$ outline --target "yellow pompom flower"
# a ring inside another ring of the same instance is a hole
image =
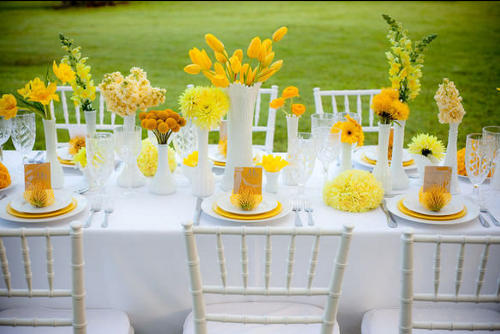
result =
[[[282,26],[284,27],[281,27],[273,33],[272,38],[274,42],[277,42],[281,40],[286,34],[288,30],[286,26]]]
[[[55,198],[53,189],[44,188],[40,182],[33,182],[29,187],[24,193],[24,197],[27,202],[31,205],[36,208],[41,208],[46,207],[51,205],[55,202]]]
[[[0,116],[3,117],[8,120],[9,119],[15,117],[17,114],[18,109],[17,105],[17,101],[13,95],[11,94],[4,94],[0,99]]]
[[[206,43],[210,46],[211,49],[217,52],[222,53],[224,52],[224,44],[219,40],[212,34],[211,35],[210,33],[205,35],[205,39]]]
[[[289,164],[288,161],[287,161],[280,156],[275,156],[271,154],[267,155],[264,155],[261,162],[257,163],[258,166],[262,166],[266,172],[278,172]]]
[[[59,66],[58,67],[55,61],[53,63],[53,71],[57,78],[64,84],[71,82],[75,80],[75,73],[68,64],[62,63],[61,62]]]
[[[355,212],[363,212],[374,209],[379,206],[383,198],[384,192],[381,184],[370,172],[358,170],[347,170],[339,175],[333,180],[326,183],[323,189],[323,199],[325,204],[342,211]]]
[[[262,194],[257,194],[250,188],[245,188],[239,191],[241,192],[237,194],[233,193],[230,197],[230,200],[233,205],[245,211],[249,211],[253,210],[260,204],[262,200]]]
[[[439,212],[443,208],[450,202],[452,197],[450,193],[446,189],[445,185],[433,185],[424,192],[422,187],[419,191],[419,202],[427,209],[434,212]]]
[[[419,134],[412,138],[411,142],[408,146],[408,150],[410,153],[424,156],[435,162],[440,161],[444,157],[444,153],[445,149],[443,143],[436,137],[431,135],[425,134]]]
[[[151,177],[155,175],[157,169],[158,161],[158,150],[157,146],[150,141],[148,137],[142,141],[141,151],[137,159],[137,163],[139,168],[143,175],[147,177]],[[176,167],[175,152],[170,146],[168,152],[168,160],[170,171],[174,172]]]

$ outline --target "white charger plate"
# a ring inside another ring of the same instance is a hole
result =
[[[364,146],[360,147],[353,152],[353,162],[362,166],[370,170],[372,170],[373,169],[375,165],[373,165],[363,160],[363,155],[365,155],[366,150],[370,149],[370,147],[377,147],[372,145],[373,146]],[[404,171],[416,170],[417,168],[415,162],[411,165],[407,166],[403,166]]]
[[[0,201],[0,218],[10,222],[25,223],[39,223],[52,222],[65,219],[70,218],[82,212],[86,208],[88,204],[88,200],[83,196],[77,194],[73,194],[73,198],[77,199],[77,207],[71,211],[65,214],[57,216],[45,218],[22,218],[13,216],[7,213],[6,208],[10,200],[7,198]]]
[[[422,214],[428,215],[439,216],[450,215],[458,213],[464,209],[464,199],[460,196],[453,196],[450,202],[442,209],[438,213],[427,209],[419,202],[419,197],[417,193],[410,193],[405,196],[403,202],[404,206],[408,209],[415,212]]]
[[[398,203],[405,195],[401,195],[388,199],[387,200],[387,209],[393,214],[398,217],[410,222],[414,222],[431,225],[452,225],[470,222],[478,217],[479,213],[479,206],[468,199],[464,199],[464,204],[467,209],[466,215],[460,218],[451,220],[441,221],[437,221],[418,218],[407,215],[402,212],[398,209]]]
[[[270,194],[264,193],[262,201],[257,208],[251,211],[246,211],[239,208],[233,205],[230,200],[231,193],[224,193],[217,198],[216,201],[217,206],[221,209],[228,212],[241,215],[247,215],[262,214],[270,211],[274,209],[278,206],[278,202],[274,196]]]
[[[213,211],[213,207],[214,201],[216,201],[219,195],[216,195],[203,200],[201,207],[202,211],[209,216],[222,221],[244,223],[264,223],[273,221],[284,217],[288,215],[292,210],[292,208],[289,200],[285,198],[278,198],[278,200],[282,205],[282,209],[280,213],[275,216],[268,218],[256,220],[238,220],[225,217],[219,215]]]
[[[47,213],[56,211],[65,208],[71,204],[73,198],[73,194],[69,191],[65,190],[54,190],[55,201],[52,205],[42,208],[35,208],[25,200],[22,193],[17,193],[10,197],[13,199],[10,203],[11,208],[19,212],[32,214],[35,213]]]

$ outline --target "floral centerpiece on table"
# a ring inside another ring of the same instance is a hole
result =
[[[257,163],[257,166],[262,166],[265,172],[266,178],[266,182],[265,191],[272,193],[276,193],[278,190],[278,179],[280,171],[285,167],[289,165],[289,162],[281,157],[281,156],[269,154],[270,155],[264,155],[261,162]]]
[[[417,164],[417,166],[420,176],[422,182],[423,180],[425,170],[425,166],[432,165],[437,165],[441,161],[444,156],[444,147],[442,142],[436,137],[431,135],[425,134],[419,134],[412,138],[411,142],[408,146],[408,150],[413,156]]]
[[[155,175],[158,167],[158,147],[148,138],[142,140],[142,144],[141,151],[137,159],[138,166],[143,175],[147,177],[151,177]],[[176,168],[175,150],[170,146],[168,149],[168,163],[170,171],[174,172]]]
[[[331,129],[332,134],[341,131],[341,139],[340,137],[341,145],[342,156],[341,167],[341,172],[352,168],[352,151],[353,145],[362,146],[364,142],[364,134],[361,125],[353,118],[348,114],[345,116],[346,120],[344,121],[339,121],[334,124]]]
[[[457,144],[458,128],[465,114],[466,113],[462,104],[462,98],[453,81],[449,81],[446,77],[439,86],[439,87],[434,97],[439,110],[438,118],[440,123],[445,123],[449,124],[449,135],[444,165],[452,168],[452,177],[450,187],[451,192],[455,193],[459,192],[457,171]]]

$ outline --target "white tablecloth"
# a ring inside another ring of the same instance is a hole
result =
[[[115,209],[107,229],[100,228],[103,213],[96,214],[92,227],[84,231],[86,295],[87,308],[115,308],[127,312],[137,333],[181,333],[183,322],[191,307],[185,251],[181,223],[192,219],[195,200],[191,195],[187,181],[178,171],[174,174],[178,185],[176,194],[162,197],[149,194],[145,187],[137,190],[135,194],[123,196],[124,189],[116,188],[114,178],[110,179],[108,191],[113,197]],[[488,229],[481,226],[478,221],[452,226],[432,226],[400,222],[397,229],[388,229],[384,214],[380,209],[358,214],[340,212],[324,205],[321,198],[322,177],[318,165],[304,192],[313,204],[316,226],[340,227],[347,222],[355,226],[348,266],[346,270],[338,318],[342,333],[359,333],[362,314],[373,308],[398,306],[400,278],[400,234],[407,227],[419,233],[482,235],[500,235],[500,228],[493,225]],[[69,288],[69,242],[55,241],[55,257],[56,287]],[[44,240],[30,240],[33,267],[34,287],[47,287]],[[219,278],[218,267],[216,261],[215,244],[213,240],[200,239],[199,251],[202,256],[202,271],[208,283]],[[261,241],[249,239],[250,259],[250,285],[262,284],[263,280],[264,246]],[[285,262],[289,240],[277,238],[273,240],[273,263],[271,284],[279,284],[285,280]],[[337,244],[337,240],[326,241],[321,243],[320,263],[315,284],[323,285],[327,284]],[[297,242],[298,256],[296,260],[296,275],[292,284],[297,286],[305,284],[312,241],[306,238]],[[14,287],[25,288],[23,268],[20,261],[20,246],[18,241],[6,240],[6,246],[9,256]],[[228,269],[229,283],[240,284],[239,241],[229,238],[225,242]],[[432,285],[432,250],[417,249],[416,254],[424,254],[423,259],[416,261],[417,275],[423,282],[415,287],[430,289]],[[449,284],[443,284],[444,291],[451,291],[457,252],[457,248],[443,246],[442,263],[442,282],[449,278]],[[500,270],[500,248],[491,247],[487,279],[494,282],[484,287],[485,292],[494,292],[496,278]],[[464,292],[471,292],[476,278],[478,263],[466,258],[464,278]],[[84,183],[80,172],[66,168],[65,186],[76,190]],[[487,200],[492,212],[500,218],[499,194],[490,192]],[[13,171],[18,165],[19,156],[12,152],[4,152],[6,165]],[[39,301],[13,301],[0,297],[0,309],[19,303],[46,303],[43,299]],[[276,222],[271,226],[293,226],[294,216],[290,215]],[[30,227],[35,225],[11,223],[0,220],[0,228]],[[202,214],[201,224],[221,224]],[[295,188],[281,186],[281,194],[295,194]],[[24,188],[17,178],[16,186],[6,192],[12,194]],[[470,184],[461,183],[462,193],[470,193]],[[68,220],[42,226],[68,226]],[[87,210],[75,218],[83,221],[89,215]],[[68,306],[70,301],[61,301],[60,306]],[[218,297],[209,297],[208,301],[219,301]],[[480,249],[474,249],[471,254],[479,254]],[[318,306],[322,304],[322,299],[317,299]]]

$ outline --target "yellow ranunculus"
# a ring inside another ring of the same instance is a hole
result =
[[[283,26],[274,32],[272,36],[273,41],[276,42],[280,41],[286,34],[288,30],[286,26]]]
[[[285,102],[285,99],[281,97],[275,99],[270,102],[270,107],[274,109],[277,109],[283,106]]]
[[[63,84],[74,81],[75,79],[75,73],[68,64],[64,63],[60,63],[58,67],[55,61],[53,63],[53,71],[56,76]]]
[[[17,102],[15,98],[12,94],[4,94],[0,99],[0,116],[4,117],[5,119],[9,119],[16,116],[18,110],[17,106]]]
[[[283,168],[288,165],[288,161],[284,160],[282,157],[269,154],[262,157],[262,162],[256,164],[263,167],[265,171],[270,172],[278,172]]]
[[[292,113],[298,117],[300,117],[306,110],[306,109],[305,105],[301,104],[292,104]]]
[[[252,39],[247,50],[247,56],[251,58],[256,58],[259,56],[261,48],[261,41],[259,37],[256,37]]]
[[[297,87],[293,86],[288,86],[290,87],[287,87],[283,90],[282,97],[285,99],[296,97],[300,96],[299,95],[299,91]]]
[[[212,34],[211,35],[210,33],[205,35],[205,39],[207,44],[215,51],[221,53],[224,51],[224,44],[219,40]]]

